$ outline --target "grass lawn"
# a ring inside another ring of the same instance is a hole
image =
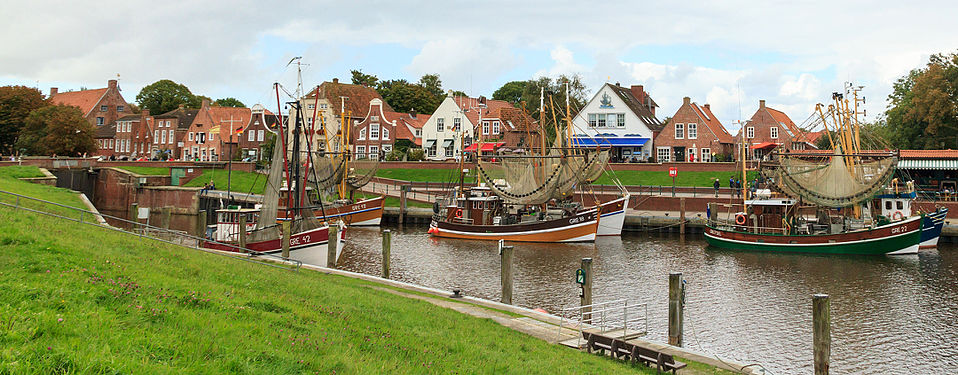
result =
[[[214,182],[217,190],[227,190],[227,180],[231,179],[231,190],[235,192],[258,194],[263,194],[268,177],[267,175],[233,170],[230,178],[228,178],[228,171],[224,169],[204,169],[203,173],[182,186],[195,187],[202,187],[211,181]]]
[[[394,179],[406,181],[423,182],[458,182],[458,177],[456,173],[456,169],[406,169],[402,168],[382,169],[377,170],[376,176],[378,177]],[[465,178],[467,183],[475,181],[475,171],[470,171],[472,175]]]
[[[384,202],[384,206],[389,207],[400,207],[400,201],[398,197],[391,197],[387,196]],[[433,203],[427,203],[415,201],[407,199],[407,207],[418,207],[429,208],[433,207]],[[358,192],[354,195],[356,200],[378,197],[380,195],[376,194]]]
[[[44,177],[44,175],[37,166],[9,166],[7,167],[0,168],[0,177],[4,177],[16,179],[21,178],[25,178]]]
[[[168,167],[153,167],[131,166],[116,167],[125,170],[141,175],[156,175],[167,176],[171,173]]]
[[[43,175],[36,166],[11,166],[0,168],[0,190],[14,193],[31,197],[36,197],[71,207],[86,208],[76,192],[66,189],[23,181],[18,178],[35,177],[42,177]],[[79,212],[65,208],[50,209],[51,206],[45,205],[21,198],[19,205],[31,208],[43,208],[47,211],[54,211],[63,215],[75,218],[79,218]],[[16,197],[5,194],[0,194],[0,201],[15,205]],[[88,214],[86,219],[91,219]]]
[[[736,179],[741,179],[741,173],[725,172],[711,172],[679,171],[678,175],[675,179],[676,186],[713,187],[713,182],[715,178],[719,178],[721,186],[728,188],[728,179],[734,175]],[[614,175],[617,176],[624,185],[635,185],[672,186],[672,180],[667,171],[615,171]],[[604,185],[612,185],[611,172],[606,171],[604,176],[597,180],[595,184]],[[758,176],[758,172],[754,171],[748,171],[747,176],[748,180],[752,180]]]
[[[421,301],[402,297],[372,287],[369,282],[304,270],[294,272],[231,259],[130,236],[95,227],[0,207],[0,306],[0,373],[252,373],[275,374],[300,373],[420,374],[425,373],[655,373],[651,370],[545,343],[484,319],[479,319]],[[72,192],[60,189],[37,192],[42,198],[65,201]],[[25,188],[19,183],[6,187]]]

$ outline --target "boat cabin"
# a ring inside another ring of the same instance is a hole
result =
[[[217,222],[213,240],[220,242],[235,242],[239,241],[239,228],[241,217],[245,216],[246,227],[246,231],[250,232],[256,229],[260,209],[256,208],[247,208],[229,207],[231,208],[216,210]]]
[[[466,188],[462,193],[455,193],[454,202],[445,206],[444,220],[453,223],[481,225],[506,225],[530,223],[550,218],[557,218],[565,216],[565,212],[558,210],[550,210],[543,212],[541,206],[533,205],[527,206],[506,204],[483,183],[476,187]]]

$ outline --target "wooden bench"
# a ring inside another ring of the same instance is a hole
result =
[[[651,367],[654,363],[658,372],[665,371],[671,371],[674,375],[677,370],[686,367],[686,363],[675,361],[673,356],[650,348],[590,332],[582,331],[583,337],[587,342],[587,350],[590,354],[593,350],[600,350],[603,354],[607,349],[612,357],[631,361],[633,363],[640,362]]]

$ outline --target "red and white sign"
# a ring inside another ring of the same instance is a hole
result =
[[[676,167],[670,167],[669,170],[669,176],[672,177],[676,177],[678,172]]]

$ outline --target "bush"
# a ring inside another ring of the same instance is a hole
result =
[[[397,149],[394,149],[385,155],[385,160],[388,161],[401,161],[405,153]]]
[[[408,156],[407,160],[410,161],[420,161],[425,160],[425,155],[424,151],[420,148],[415,148],[417,149],[410,149],[408,152]]]

